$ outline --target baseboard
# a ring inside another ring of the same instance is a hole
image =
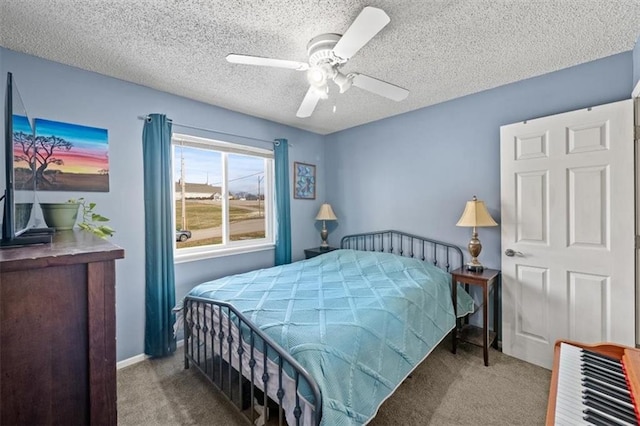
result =
[[[134,356],[124,360],[118,362],[116,366],[118,370],[138,363],[143,361],[149,358],[149,356],[145,354],[140,354],[135,356]]]
[[[140,354],[135,356],[134,356],[121,361],[116,364],[116,367],[118,370],[138,363],[143,361],[149,358],[149,356],[145,354]],[[178,348],[184,346],[184,340],[182,339],[176,342],[176,347]]]
[[[640,97],[640,79],[635,86],[633,91],[632,92],[632,98]]]

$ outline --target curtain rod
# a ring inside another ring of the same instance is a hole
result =
[[[179,123],[173,123],[173,119],[166,119],[171,122],[177,126],[188,128],[196,130],[200,130],[219,134],[227,136],[244,138],[266,143],[273,144],[279,143],[274,140],[268,140],[247,136],[230,133],[217,130],[199,127],[181,124]],[[150,118],[147,114],[147,116],[138,116],[138,120],[150,120]],[[290,143],[288,143],[289,147],[294,146]]]

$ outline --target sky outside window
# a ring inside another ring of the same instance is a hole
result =
[[[199,183],[222,187],[221,153],[215,151],[190,147],[184,147],[177,145],[175,149],[174,174],[175,182],[179,181],[181,174],[181,151],[184,162],[184,174],[186,183]],[[236,154],[228,154],[228,176],[229,192],[234,193],[242,192],[257,195],[258,183],[258,177],[264,176],[264,162],[263,158]]]

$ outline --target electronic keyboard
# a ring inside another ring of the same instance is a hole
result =
[[[613,425],[640,425],[640,412],[638,402],[640,398],[640,350],[633,348],[612,344],[602,344],[590,345],[567,341],[556,341],[554,361],[546,421],[546,425],[594,425],[598,426]]]

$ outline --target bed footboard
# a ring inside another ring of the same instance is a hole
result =
[[[318,425],[321,417],[321,393],[316,383],[300,364],[230,304],[187,295],[183,304],[184,328],[185,369],[194,366],[232,402],[253,424],[260,425],[277,414],[279,424]]]

